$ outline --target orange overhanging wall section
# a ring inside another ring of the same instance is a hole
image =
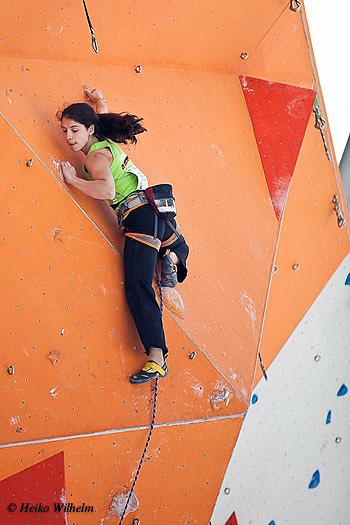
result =
[[[88,6],[100,52],[94,53],[82,3],[64,0],[47,3],[35,0],[29,3],[4,0],[1,15],[0,111],[2,176],[0,181],[2,321],[0,462],[4,479],[64,451],[66,500],[94,505],[95,515],[81,516],[79,524],[116,520],[108,511],[113,495],[129,489],[143,449],[151,418],[153,393],[149,386],[130,386],[127,375],[137,370],[145,358],[124,297],[122,258],[123,241],[110,208],[66,187],[59,179],[54,161],[68,159],[79,168],[82,158],[72,156],[64,142],[55,114],[64,104],[83,100],[82,84],[102,89],[111,110],[132,112],[143,117],[148,131],[135,146],[125,148],[136,164],[146,173],[151,183],[172,182],[177,200],[179,221],[190,247],[189,278],[178,288],[186,308],[183,320],[166,309],[164,320],[170,354],[170,376],[159,385],[157,419],[148,454],[135,489],[140,505],[135,515],[144,523],[208,523],[225,470],[249,404],[252,387],[262,374],[256,358],[260,350],[266,369],[349,249],[348,227],[338,228],[331,200],[338,193],[344,216],[346,212],[336,165],[326,157],[321,136],[309,106],[299,150],[291,173],[282,216],[276,215],[253,126],[241,81],[244,76],[314,92],[324,111],[321,92],[314,71],[304,12],[291,12],[288,2],[184,2],[88,2]],[[9,519],[3,501],[0,508],[2,522]],[[329,149],[333,152],[330,135],[326,130]]]

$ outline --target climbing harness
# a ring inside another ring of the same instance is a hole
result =
[[[139,190],[131,193],[124,202],[112,206],[115,210],[117,207],[117,211],[119,226],[127,216],[131,210],[148,203],[152,205],[157,214],[161,215],[166,219],[173,219],[176,215],[176,210],[175,199],[172,193],[172,186],[169,184],[158,184],[160,185],[151,186],[141,191]]]
[[[166,223],[172,231],[173,233],[170,237],[161,243],[161,247],[165,247],[169,245],[170,239],[180,238],[180,229],[170,221],[175,218],[177,212],[176,208],[175,199],[172,192],[172,186],[169,184],[159,184],[150,187],[144,190],[144,193],[149,203],[154,209],[156,213],[156,226],[158,219],[158,214],[164,217]]]
[[[176,225],[175,232],[172,223],[167,222],[167,223],[171,228],[173,231],[173,232],[168,238],[161,242],[161,246],[162,248],[166,248],[170,246],[179,238],[180,234],[180,226],[178,225]]]
[[[119,226],[121,226],[123,220],[127,217],[131,210],[135,209],[148,203],[147,197],[145,195],[143,191],[136,191],[132,192],[122,204],[117,203],[117,204],[112,206],[112,208],[117,209],[117,214]]]
[[[87,20],[91,34],[92,44],[93,49],[97,54],[98,52],[98,46],[97,41],[95,37],[95,33],[91,22],[87,7],[85,0],[83,0],[83,3]]]
[[[145,189],[144,193],[149,203],[150,203],[157,213],[164,216],[165,219],[173,219],[176,215],[176,208],[175,199],[172,192],[172,186],[169,184],[160,184],[152,186]]]
[[[125,232],[124,234],[126,238],[127,237],[142,243],[146,245],[159,251],[161,245],[161,241],[153,235],[149,235],[136,232]]]
[[[295,12],[299,11],[301,9],[302,3],[300,0],[290,0],[290,4],[289,9]]]
[[[332,202],[334,206],[334,210],[336,214],[337,218],[338,227],[341,228],[345,225],[345,220],[341,212],[340,208],[340,204],[337,193],[335,194],[332,199]]]
[[[142,455],[130,489],[126,503],[119,521],[119,525],[122,525],[131,497],[140,473],[146,455],[153,431],[155,423],[157,406],[158,386],[158,382],[159,378],[157,377],[155,380],[154,388],[153,407],[152,418],[148,434]],[[158,270],[156,268],[156,280],[159,291],[160,299],[160,306],[161,314],[163,314],[164,306],[163,296],[162,292]]]
[[[146,196],[143,191],[136,191],[131,194],[117,209],[117,215],[119,226],[122,229],[124,219],[128,216],[131,211],[136,209],[146,204],[148,204],[148,200]],[[158,217],[159,216],[155,215],[155,219],[154,230],[153,235],[130,231],[124,231],[125,236],[142,243],[155,249],[156,249],[158,252],[161,246],[161,241],[157,238],[158,222]]]
[[[112,205],[112,208],[116,210],[119,227],[122,228],[123,222],[132,210],[134,210],[146,204],[150,204],[155,209],[155,219],[153,236],[141,233],[129,231],[124,231],[126,236],[154,248],[159,251],[160,247],[166,247],[173,243],[180,235],[180,228],[172,224],[171,219],[175,218],[176,212],[175,200],[172,194],[172,188],[170,184],[162,184],[150,187],[145,190],[138,190],[130,194],[125,201],[120,204]],[[158,224],[158,215],[162,216],[173,233],[169,237],[162,242],[157,238]]]

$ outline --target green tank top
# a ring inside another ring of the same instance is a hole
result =
[[[147,178],[133,163],[123,151],[118,144],[109,139],[105,139],[105,140],[93,143],[89,149],[88,154],[92,152],[107,148],[111,151],[113,159],[110,169],[114,180],[116,192],[115,198],[110,201],[111,205],[121,204],[121,203],[130,193],[139,189],[145,189],[147,186]],[[84,172],[90,177],[91,177],[88,171],[84,164]]]

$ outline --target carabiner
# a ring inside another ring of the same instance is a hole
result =
[[[289,9],[295,12],[299,11],[301,9],[302,3],[300,0],[290,0],[290,4]]]

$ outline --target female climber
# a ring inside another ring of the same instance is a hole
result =
[[[75,103],[65,108],[58,116],[66,140],[72,151],[84,153],[83,173],[78,175],[75,168],[67,161],[60,163],[63,180],[92,198],[107,200],[116,212],[121,230],[125,236],[125,242],[123,256],[124,264],[126,297],[139,335],[148,359],[143,368],[129,378],[132,384],[145,383],[155,378],[168,376],[168,369],[166,361],[168,354],[162,320],[162,314],[156,300],[152,284],[158,256],[162,261],[161,285],[171,287],[184,280],[187,274],[186,261],[189,250],[184,238],[177,230],[174,218],[167,222],[162,215],[157,213],[146,197],[147,179],[117,144],[137,143],[136,135],[146,131],[142,124],[143,119],[128,113],[109,113],[102,92],[98,90],[84,87],[85,95],[90,103]]]

